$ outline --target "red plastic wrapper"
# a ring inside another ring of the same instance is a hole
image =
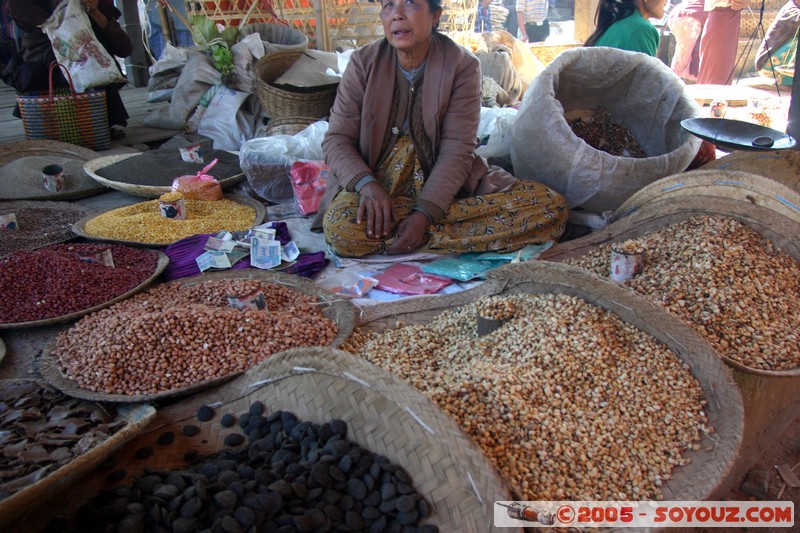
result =
[[[411,295],[418,295],[433,294],[438,292],[454,282],[453,279],[423,272],[418,266],[400,263],[392,266],[374,276],[378,281],[377,289],[393,293]]]
[[[319,209],[320,202],[326,189],[330,170],[326,164],[322,161],[297,161],[292,164],[290,172],[290,177],[297,207],[300,214],[305,215],[315,214]]]
[[[223,195],[220,183],[212,176],[207,174],[219,159],[215,159],[195,175],[188,175],[175,178],[170,189],[174,192],[179,192],[183,193],[185,199],[194,200],[216,201],[222,199]]]

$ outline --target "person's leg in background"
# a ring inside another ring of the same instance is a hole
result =
[[[727,85],[732,82],[736,61],[738,45],[741,11],[728,8],[716,8],[709,12],[700,41],[700,62],[697,83]]]

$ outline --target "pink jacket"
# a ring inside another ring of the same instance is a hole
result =
[[[474,154],[480,117],[481,93],[481,78],[479,61],[475,56],[442,34],[434,33],[427,59],[423,81],[423,104],[424,128],[434,148],[436,162],[422,189],[419,199],[431,202],[446,212],[456,197],[466,197],[505,190],[517,180],[504,172],[487,172],[487,161]],[[312,227],[321,228],[322,216],[330,202],[356,175],[371,172],[377,165],[383,139],[389,123],[392,96],[398,69],[396,52],[385,38],[354,51],[343,76],[329,120],[329,129],[323,141],[325,159],[333,174]]]

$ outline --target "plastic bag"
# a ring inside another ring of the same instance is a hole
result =
[[[68,0],[58,5],[51,16],[42,24],[42,29],[50,39],[56,59],[59,63],[67,67],[77,92],[82,93],[88,88],[108,85],[112,83],[127,81],[119,71],[116,61],[98,40],[93,31],[89,17],[79,0]]]
[[[325,192],[330,174],[330,170],[326,164],[322,161],[298,161],[292,164],[290,173],[290,177],[294,194],[296,205],[300,214],[305,215],[315,214],[319,209],[320,202]]]
[[[375,275],[374,279],[378,280],[377,289],[393,293],[411,295],[423,295],[436,293],[453,283],[453,279],[423,272],[418,266],[398,263]]]
[[[238,151],[242,144],[253,137],[256,126],[256,118],[246,105],[247,99],[252,95],[246,92],[238,91],[220,86],[201,118],[196,132],[214,140],[213,148],[223,150]]]
[[[518,109],[508,107],[500,108],[492,108],[482,107],[478,132],[478,137],[482,140],[488,138],[486,143],[480,146],[475,150],[476,154],[484,158],[505,157],[510,155],[511,149],[512,129],[518,115]]]
[[[183,193],[185,199],[194,200],[209,200],[214,201],[223,199],[222,187],[217,180],[212,176],[207,174],[210,170],[219,160],[215,159],[195,175],[189,175],[178,177],[173,181],[171,189],[174,192],[179,192]]]
[[[484,273],[495,266],[490,262],[477,260],[473,257],[465,257],[452,258],[441,258],[423,266],[422,270],[427,273],[439,275],[454,279],[460,281],[468,281],[477,278],[482,277]]]
[[[285,203],[294,201],[294,193],[290,177],[291,168],[294,162],[301,160],[316,160],[320,161],[324,159],[321,144],[329,124],[323,120],[312,124],[296,135],[277,135],[252,139],[244,143],[239,151],[240,167],[247,177],[248,182],[253,191],[262,198],[273,203]]]
[[[520,178],[541,182],[564,195],[570,208],[581,206],[587,210],[598,212],[616,209],[631,195],[646,185],[666,176],[681,172],[689,165],[697,152],[701,141],[681,128],[680,120],[700,116],[700,108],[685,92],[683,82],[660,61],[644,54],[603,47],[581,47],[562,52],[533,82],[525,94],[519,114],[513,126],[511,157],[515,175]],[[617,157],[593,148],[574,134],[565,117],[566,111],[607,108],[613,117],[630,130],[648,156],[644,158]]]

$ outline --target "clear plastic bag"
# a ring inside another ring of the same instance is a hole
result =
[[[221,200],[223,196],[220,183],[212,176],[207,174],[219,159],[215,159],[195,175],[188,175],[179,177],[174,180],[171,188],[173,192],[179,192],[183,193],[185,199],[194,200],[201,200],[212,201]]]
[[[296,135],[276,135],[248,140],[242,145],[239,154],[241,168],[247,177],[249,185],[258,196],[273,203],[286,203],[295,200],[290,175],[292,164],[300,160],[324,160],[321,144],[329,123],[319,120]]]
[[[291,166],[290,176],[296,204],[300,214],[305,215],[315,214],[319,209],[320,203],[326,189],[330,173],[328,166],[322,161],[297,161]]]

